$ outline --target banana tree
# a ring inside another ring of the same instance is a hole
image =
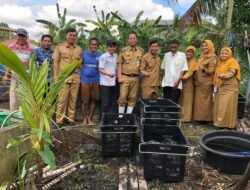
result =
[[[87,24],[76,22],[76,19],[72,19],[68,21],[67,22],[66,16],[67,18],[67,8],[64,8],[63,13],[64,14],[61,14],[59,4],[57,3],[56,5],[57,9],[57,13],[59,26],[49,21],[43,19],[39,19],[35,21],[38,22],[42,24],[49,30],[49,34],[54,38],[54,43],[57,44],[61,43],[65,41],[66,31],[69,28],[75,28],[78,30],[78,34],[80,35],[84,35],[84,31],[83,28],[87,26],[85,25]]]
[[[42,161],[51,167],[55,167],[55,157],[53,153],[50,149],[50,145],[52,144],[51,137],[51,129],[54,122],[53,117],[55,111],[57,100],[57,95],[65,79],[80,65],[81,61],[75,61],[59,73],[58,79],[55,83],[53,79],[49,80],[49,84],[47,77],[50,69],[47,61],[46,60],[40,68],[37,64],[32,57],[29,67],[29,73],[27,72],[25,67],[15,53],[14,53],[4,45],[0,43],[0,63],[7,68],[12,71],[12,74],[14,74],[19,78],[16,89],[17,94],[20,104],[24,121],[23,126],[30,128],[30,132],[27,136],[22,136],[22,141],[30,139],[32,147],[33,153],[37,156],[38,172],[37,181],[41,183],[42,173]],[[15,141],[10,141],[9,146],[15,145]]]
[[[162,18],[160,15],[156,20],[151,20],[147,19],[143,20],[141,18],[143,14],[143,11],[140,11],[136,16],[133,22],[129,22],[123,18],[123,16],[117,13],[112,12],[112,14],[119,22],[118,26],[119,36],[118,36],[121,47],[122,47],[126,46],[127,42],[128,34],[131,32],[136,32],[139,39],[139,41],[138,45],[142,47],[145,50],[147,50],[149,40],[153,38],[160,38],[159,35],[163,32],[167,31],[168,27],[167,26],[161,27],[157,27],[160,22]]]
[[[93,9],[94,11],[96,16],[96,20],[92,20],[88,19],[84,21],[87,23],[89,23],[95,26],[95,29],[90,32],[90,37],[98,37],[99,41],[100,41],[100,45],[104,45],[99,49],[103,49],[104,52],[105,50],[105,45],[102,44],[105,44],[107,40],[111,39],[115,39],[114,33],[113,32],[113,28],[117,23],[117,22],[114,17],[110,12],[106,14],[105,13],[102,9],[101,12],[101,17],[99,16],[95,5],[94,4]],[[118,13],[117,11],[116,13]]]

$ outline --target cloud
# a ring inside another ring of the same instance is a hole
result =
[[[19,1],[17,0],[0,0],[0,4],[2,5],[7,4],[15,4]]]
[[[104,10],[105,14],[111,11],[118,11],[128,21],[132,22],[140,11],[144,11],[142,18],[143,19],[147,18],[151,19],[155,19],[161,15],[162,15],[162,19],[173,19],[174,13],[171,8],[165,7],[163,5],[154,3],[152,0],[109,0],[107,4],[107,0],[100,0],[96,1],[90,0],[73,0],[69,1],[65,0],[58,0],[60,7],[61,14],[64,10],[62,9],[67,8],[67,18],[68,20],[73,18],[77,20],[77,22],[83,22],[87,19],[97,20],[93,9],[93,5],[95,5],[99,15],[101,10]],[[58,25],[58,19],[56,5],[49,5],[47,4],[41,5],[42,1],[39,1],[40,4],[36,4],[29,6],[23,6],[19,3],[18,5],[14,4],[3,4],[0,8],[0,22],[5,22],[13,28],[22,27],[26,28],[29,32],[31,37],[37,39],[39,35],[43,32],[48,32],[43,27],[43,25],[36,22],[36,19],[44,19],[52,22]],[[11,2],[18,2],[18,0],[9,0],[8,3]],[[6,0],[0,0],[2,2],[8,2]]]
[[[4,5],[0,7],[0,14],[1,22],[5,22],[8,24],[19,25],[26,26],[30,25],[31,22],[34,22],[33,14],[30,8],[28,7],[21,7],[16,5],[4,4]]]
[[[106,13],[112,11],[114,12],[117,11],[123,15],[126,20],[132,21],[139,12],[140,11],[144,11],[143,19],[144,18],[156,19],[158,16],[162,15],[163,19],[173,19],[174,15],[174,14],[171,8],[163,7],[165,6],[154,3],[152,0],[118,0],[120,1],[114,0],[109,0],[109,3],[107,3],[107,0],[99,0],[94,2],[94,4],[92,0],[73,0],[69,1],[63,0],[58,0],[59,4],[63,7],[67,7],[70,15],[87,19],[96,19],[95,14],[93,10],[93,5],[95,5],[99,13],[102,9]]]

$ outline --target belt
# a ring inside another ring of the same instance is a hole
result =
[[[123,73],[121,74],[129,77],[138,77],[140,75],[138,74],[127,74]]]
[[[99,67],[97,66],[99,65],[91,64],[84,64],[84,66],[95,68]]]

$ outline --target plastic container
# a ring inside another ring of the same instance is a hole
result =
[[[180,133],[180,129],[177,126],[173,125],[143,125],[142,130],[142,142],[152,141],[156,141],[162,143],[166,143],[164,144],[171,142],[172,140],[176,142],[185,142],[184,139],[179,139],[183,137],[182,135],[177,135]]]
[[[5,119],[9,114],[9,112],[0,112],[0,127],[1,127],[3,122]],[[5,126],[8,126],[13,124],[13,121],[12,123],[10,116],[5,123],[4,127]]]
[[[135,146],[135,134],[138,127],[135,116],[134,114],[103,114],[100,126],[100,130],[102,135],[102,153],[104,157],[111,156],[129,156],[133,155],[134,150]]]
[[[142,159],[144,170],[144,175],[145,179],[149,180],[153,180],[157,179],[170,182],[178,182],[182,181],[184,177],[185,169],[186,153],[188,148],[186,140],[181,131],[179,127],[174,127],[169,130],[169,134],[170,142],[166,143],[148,142],[144,142],[139,145],[139,151],[142,155]]]
[[[169,119],[161,118],[163,119],[157,118],[141,118],[141,123],[139,124],[144,125],[170,125],[179,126],[181,125],[181,121],[178,119]]]
[[[140,99],[141,103],[140,109],[141,113],[141,117],[148,118],[162,118],[173,119],[177,119],[179,115],[180,114],[184,111],[183,110],[179,105],[168,99],[154,99],[150,100],[146,99]]]
[[[237,115],[238,119],[240,119],[244,117],[245,111],[246,101],[246,97],[241,94],[239,94],[238,98],[238,102]]]
[[[245,170],[250,159],[250,135],[243,133],[238,132],[234,131],[222,130],[220,131],[215,131],[205,135],[200,138],[199,141],[200,145],[204,148],[205,152],[205,160],[208,164],[221,172],[228,174],[232,174],[237,175],[243,174]]]

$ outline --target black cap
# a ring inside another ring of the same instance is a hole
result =
[[[18,28],[20,29],[17,29],[15,33],[18,35],[24,35],[26,38],[28,36],[28,32],[24,29],[22,28]]]

